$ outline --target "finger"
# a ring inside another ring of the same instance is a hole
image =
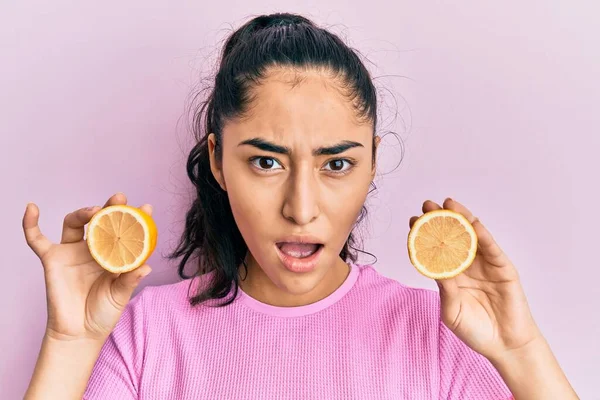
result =
[[[467,207],[456,201],[449,198],[444,201],[444,208],[446,208],[461,213],[472,225],[478,237],[478,252],[491,264],[501,266],[506,265],[509,261],[507,256],[496,242],[492,235],[482,223],[479,218],[474,216],[472,212]]]
[[[149,204],[145,204],[140,207],[139,208],[146,213],[151,216],[153,211],[153,207]]]
[[[120,192],[118,192],[109,198],[105,204],[104,204],[103,208],[113,205],[123,205],[127,204],[127,198],[124,193]]]
[[[459,291],[458,283],[455,277],[453,278],[435,280],[441,295],[452,297],[457,295]]]
[[[460,321],[457,321],[457,317],[461,315],[461,305],[460,290],[456,278],[449,278],[451,279],[435,280],[439,289],[440,301],[440,307],[441,317],[445,324],[450,328],[455,328]]]
[[[472,224],[475,222],[476,218],[470,210],[466,207],[460,203],[450,198],[448,198],[444,201],[443,206],[445,208],[457,212],[461,214]]]
[[[111,294],[115,303],[124,308],[129,301],[135,289],[146,275],[147,276],[152,270],[149,265],[145,264],[132,271],[120,275],[111,283]]]
[[[432,201],[428,200],[426,200],[423,204],[422,209],[423,213],[426,213],[434,210],[441,209],[441,207],[436,203]],[[416,221],[417,221],[419,217],[415,216],[414,216],[409,219],[409,227],[411,230],[413,226]]]
[[[504,266],[510,263],[508,257],[497,243],[492,235],[477,217],[472,224],[478,238],[478,251],[490,265],[500,266]]]
[[[425,213],[443,208],[436,203],[430,200],[426,200],[423,204],[422,209],[423,213]]]
[[[414,216],[409,219],[409,227],[411,230],[414,224],[418,219],[420,217]]]
[[[61,239],[61,243],[73,243],[84,239],[84,227],[90,220],[95,213],[101,209],[98,205],[93,207],[83,208],[68,214],[64,219]]]
[[[41,231],[38,224],[39,220],[39,209],[35,203],[29,203],[24,214],[22,222],[23,229],[27,243],[29,246],[40,259],[43,258],[53,245],[51,241],[44,236]]]

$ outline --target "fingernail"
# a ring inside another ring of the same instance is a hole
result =
[[[88,207],[84,209],[87,211],[91,211],[97,207],[98,206],[91,206],[93,207]]]
[[[143,273],[139,276],[137,280],[140,281],[147,276],[153,271],[151,270],[148,271]]]

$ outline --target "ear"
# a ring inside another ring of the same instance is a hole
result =
[[[223,190],[226,191],[226,187],[222,171],[222,167],[221,163],[217,160],[215,151],[216,145],[216,136],[214,133],[210,133],[207,139],[209,154],[210,168],[213,175],[215,179]]]
[[[374,145],[373,152],[373,159],[371,177],[372,181],[375,177],[377,165],[377,152],[381,139],[382,138],[378,136],[374,136],[373,141],[373,147]]]

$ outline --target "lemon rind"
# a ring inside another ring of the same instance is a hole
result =
[[[139,222],[142,227],[144,232],[143,249],[141,253],[134,262],[125,265],[117,268],[112,267],[106,260],[97,253],[91,243],[89,231],[86,239],[90,253],[96,262],[104,269],[113,273],[123,273],[131,271],[141,266],[148,258],[150,254],[150,234],[148,224],[148,222],[139,214],[144,212],[143,211],[127,205],[114,205],[104,208],[97,213],[96,213],[90,221],[88,226],[90,231],[94,229],[97,221],[104,216],[115,211],[120,211],[128,214],[135,218]]]
[[[409,257],[411,262],[415,267],[419,273],[429,278],[439,280],[452,278],[460,274],[469,268],[472,264],[477,253],[477,235],[473,227],[467,219],[461,214],[451,210],[443,209],[431,211],[422,215],[414,224],[410,232],[408,237]],[[474,243],[469,250],[469,254],[466,260],[457,268],[451,271],[440,273],[434,273],[430,271],[414,257],[416,252],[414,237],[418,232],[421,226],[433,218],[442,216],[448,216],[457,219],[471,235],[474,240]]]

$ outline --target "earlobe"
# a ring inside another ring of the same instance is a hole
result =
[[[214,133],[210,133],[207,138],[207,142],[209,154],[210,168],[214,178],[223,190],[226,191],[226,187],[223,176],[221,167],[216,157],[216,136]]]

